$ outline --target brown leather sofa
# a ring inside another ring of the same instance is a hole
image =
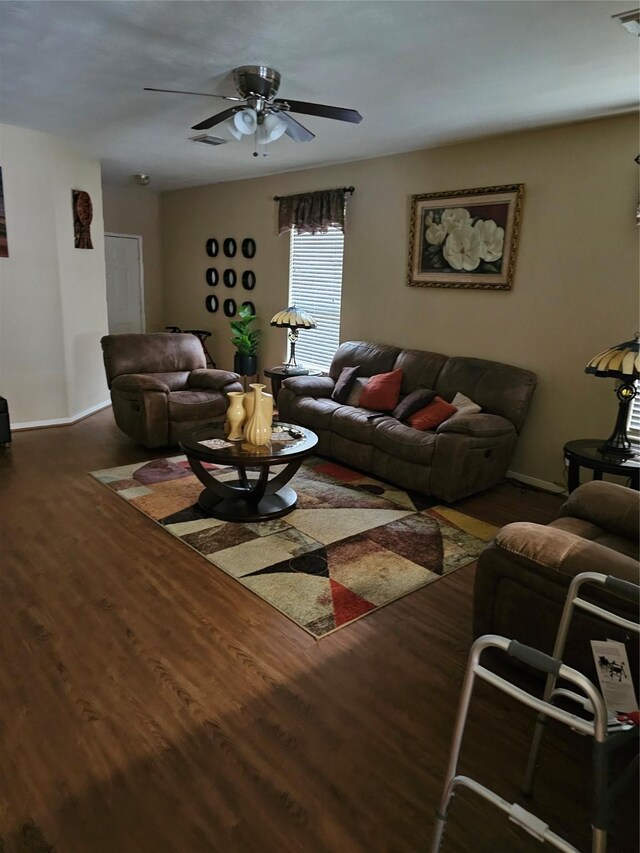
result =
[[[196,428],[218,418],[226,412],[228,391],[243,391],[238,374],[222,370],[206,369],[206,361],[201,342],[193,334],[166,333],[149,334],[122,334],[104,336],[101,341],[108,385],[110,389],[115,420],[120,429],[132,438],[150,448],[176,444]]]
[[[328,376],[299,376],[286,379],[278,395],[277,402],[280,420],[307,426],[319,436],[318,452],[407,488],[450,502],[491,487],[503,480],[514,451],[536,383],[535,373],[497,362],[465,357],[451,357],[441,354],[358,341],[343,343],[335,353]],[[361,378],[402,368],[403,374],[401,398],[420,387],[431,389],[450,402],[458,391],[483,407],[479,414],[457,414],[435,430],[423,432],[415,429],[386,414],[372,419],[370,410],[338,403],[330,398],[342,368],[357,366]]]
[[[492,544],[480,555],[476,572],[474,598],[474,635],[497,634],[519,641],[547,653],[551,654],[569,584],[576,574],[591,571],[607,574],[636,584],[640,583],[639,541],[640,493],[624,486],[602,481],[592,481],[579,486],[562,506],[559,518],[547,526],[523,522],[509,524],[500,530]],[[589,640],[613,638],[625,641],[624,633],[585,613],[576,611],[568,641],[565,662],[591,677],[595,675]],[[592,597],[608,608],[634,619],[638,619],[638,608],[611,594],[596,590]],[[637,672],[637,642],[628,643],[630,662]]]

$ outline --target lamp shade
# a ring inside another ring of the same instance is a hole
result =
[[[628,382],[636,382],[640,376],[640,340],[637,334],[634,340],[623,342],[596,355],[585,368],[585,372],[602,377],[616,378]]]
[[[236,113],[233,117],[233,122],[237,131],[244,135],[251,135],[255,132],[258,125],[257,120],[257,115],[255,109],[247,108]]]
[[[295,306],[291,306],[274,315],[270,322],[270,326],[283,327],[293,329],[304,328],[309,329],[316,328],[316,323],[311,315]]]

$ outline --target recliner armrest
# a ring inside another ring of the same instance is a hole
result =
[[[285,387],[299,397],[303,397],[308,396],[318,398],[330,398],[336,383],[329,376],[317,376],[303,375],[301,376],[293,376],[284,380],[283,387]]]
[[[113,389],[130,392],[158,392],[168,394],[170,390],[169,386],[158,378],[145,374],[125,374],[116,377],[112,382],[111,387]]]
[[[193,388],[224,391],[226,386],[232,383],[238,383],[240,378],[238,374],[230,371],[203,368],[193,370],[188,377],[187,384],[188,388]],[[227,389],[231,391],[236,389]]]
[[[607,531],[635,541],[640,537],[640,493],[621,485],[602,481],[590,481],[575,489],[560,509],[559,516],[570,516],[588,521]]]
[[[469,414],[461,413],[457,415],[453,415],[437,427],[437,433],[456,433],[481,438],[490,438],[514,433],[515,429],[514,425],[504,417],[488,413]]]
[[[621,579],[637,583],[638,571],[638,562],[627,556],[605,546],[569,532],[552,527],[529,522],[517,522],[506,525],[497,534],[492,547],[513,559],[514,563],[524,566],[535,566],[542,570],[561,573],[570,579],[581,572],[590,571],[607,573]],[[482,557],[482,563],[486,562],[488,554]]]

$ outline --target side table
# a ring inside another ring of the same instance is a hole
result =
[[[582,439],[568,442],[564,447],[564,457],[568,464],[568,490],[570,494],[580,483],[580,468],[584,467],[593,470],[593,480],[601,480],[604,473],[610,473],[629,478],[633,489],[640,490],[640,457],[618,458],[608,455],[604,455],[598,448],[604,443],[604,439]]]
[[[284,379],[297,375],[305,375],[318,376],[322,375],[322,371],[317,369],[309,369],[306,374],[291,374],[286,371],[284,367],[275,367],[263,370],[264,374],[271,379],[272,394],[274,398],[274,405],[277,405],[277,397]]]

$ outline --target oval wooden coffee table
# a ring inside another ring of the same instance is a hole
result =
[[[311,454],[319,441],[314,432],[299,426],[275,422],[271,441],[267,445],[255,446],[244,441],[228,442],[222,424],[215,423],[201,428],[179,443],[194,473],[205,487],[198,498],[198,506],[210,515],[226,521],[245,522],[260,521],[283,516],[294,509],[297,501],[297,493],[286,485],[296,473],[303,460]],[[222,480],[202,464],[207,463],[237,469],[238,478]],[[272,467],[283,465],[283,469],[269,477]]]

